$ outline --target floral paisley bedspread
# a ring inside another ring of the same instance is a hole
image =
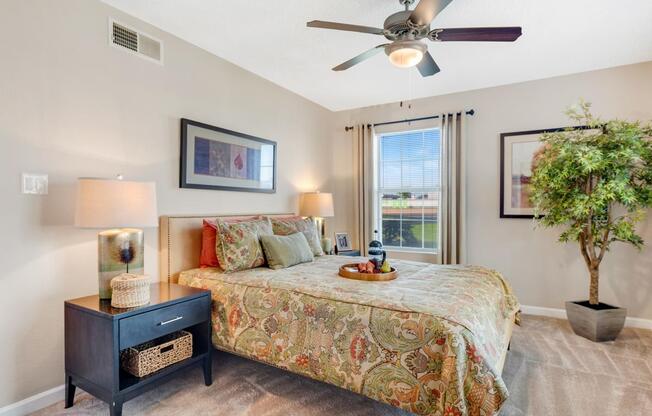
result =
[[[344,279],[337,274],[340,265],[362,259],[339,256],[322,256],[313,262],[278,270],[260,268],[228,274],[210,268],[189,270],[181,273],[178,283],[212,290],[213,343],[216,348],[232,352],[319,380],[333,384],[421,415],[496,415],[507,396],[507,390],[496,368],[502,353],[506,348],[504,331],[519,306],[509,286],[499,273],[485,268],[466,266],[446,266],[396,260],[391,263],[400,271],[397,280],[385,282],[369,282]]]

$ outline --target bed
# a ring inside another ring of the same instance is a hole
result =
[[[496,415],[509,394],[500,376],[519,306],[508,284],[499,273],[482,267],[470,266],[446,266],[407,261],[394,260],[392,265],[400,271],[399,279],[387,282],[366,282],[341,278],[336,273],[341,264],[358,260],[350,257],[327,256],[317,257],[315,261],[279,270],[260,268],[228,274],[212,268],[197,268],[202,219],[216,216],[170,216],[161,218],[161,280],[212,290],[213,345],[218,349],[268,364],[344,388],[420,415]]]

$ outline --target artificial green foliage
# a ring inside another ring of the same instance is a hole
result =
[[[543,134],[542,140],[544,144],[533,160],[533,175],[531,179],[531,200],[535,207],[535,216],[539,224],[545,227],[562,227],[563,231],[558,239],[563,242],[577,241],[591,276],[590,304],[598,304],[599,264],[613,242],[625,242],[642,249],[643,239],[636,233],[635,224],[643,219],[647,208],[652,205],[652,127],[640,123],[617,120],[604,122],[591,115],[589,103],[582,102],[577,106],[567,111],[567,115],[578,125],[587,126],[587,129],[571,129],[561,132]]]

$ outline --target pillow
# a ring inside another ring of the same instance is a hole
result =
[[[270,268],[275,269],[287,268],[294,265],[313,261],[314,257],[312,251],[304,234],[300,232],[286,236],[272,235],[261,235],[260,240]]]
[[[272,227],[268,219],[249,220],[242,222],[230,223],[218,218],[216,221],[217,230],[216,239],[216,255],[219,263],[222,270],[228,273],[258,267],[265,264],[265,259],[259,239],[261,235],[273,235]]]
[[[200,256],[200,268],[213,267],[220,267],[216,254],[218,241],[216,241],[217,228],[214,220],[204,219],[202,229],[202,242]],[[246,218],[235,218],[225,219],[224,221],[228,223],[233,223],[250,221],[260,219],[261,215],[256,217]]]
[[[293,234],[299,232],[303,233],[312,251],[315,256],[320,256],[325,255],[321,246],[321,239],[314,222],[310,219],[297,216],[285,217],[270,218],[272,225],[274,234],[283,236]]]
[[[214,222],[204,219],[202,229],[202,244],[200,256],[200,268],[211,267],[219,267],[219,263],[216,254],[216,236],[217,228]]]

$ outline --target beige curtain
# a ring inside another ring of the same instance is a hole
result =
[[[366,255],[368,246],[373,236],[373,212],[374,206],[373,202],[374,194],[374,171],[373,166],[374,144],[374,134],[372,126],[364,124],[354,126],[353,131],[353,149],[354,211],[356,215],[354,223],[354,230],[353,241],[357,242],[357,246],[361,251],[361,255]]]
[[[440,239],[441,245],[440,258],[441,264],[463,264],[466,259],[465,194],[465,151],[464,147],[465,131],[465,113],[463,110],[460,114],[441,114],[442,168],[441,185],[442,189],[440,213]]]

